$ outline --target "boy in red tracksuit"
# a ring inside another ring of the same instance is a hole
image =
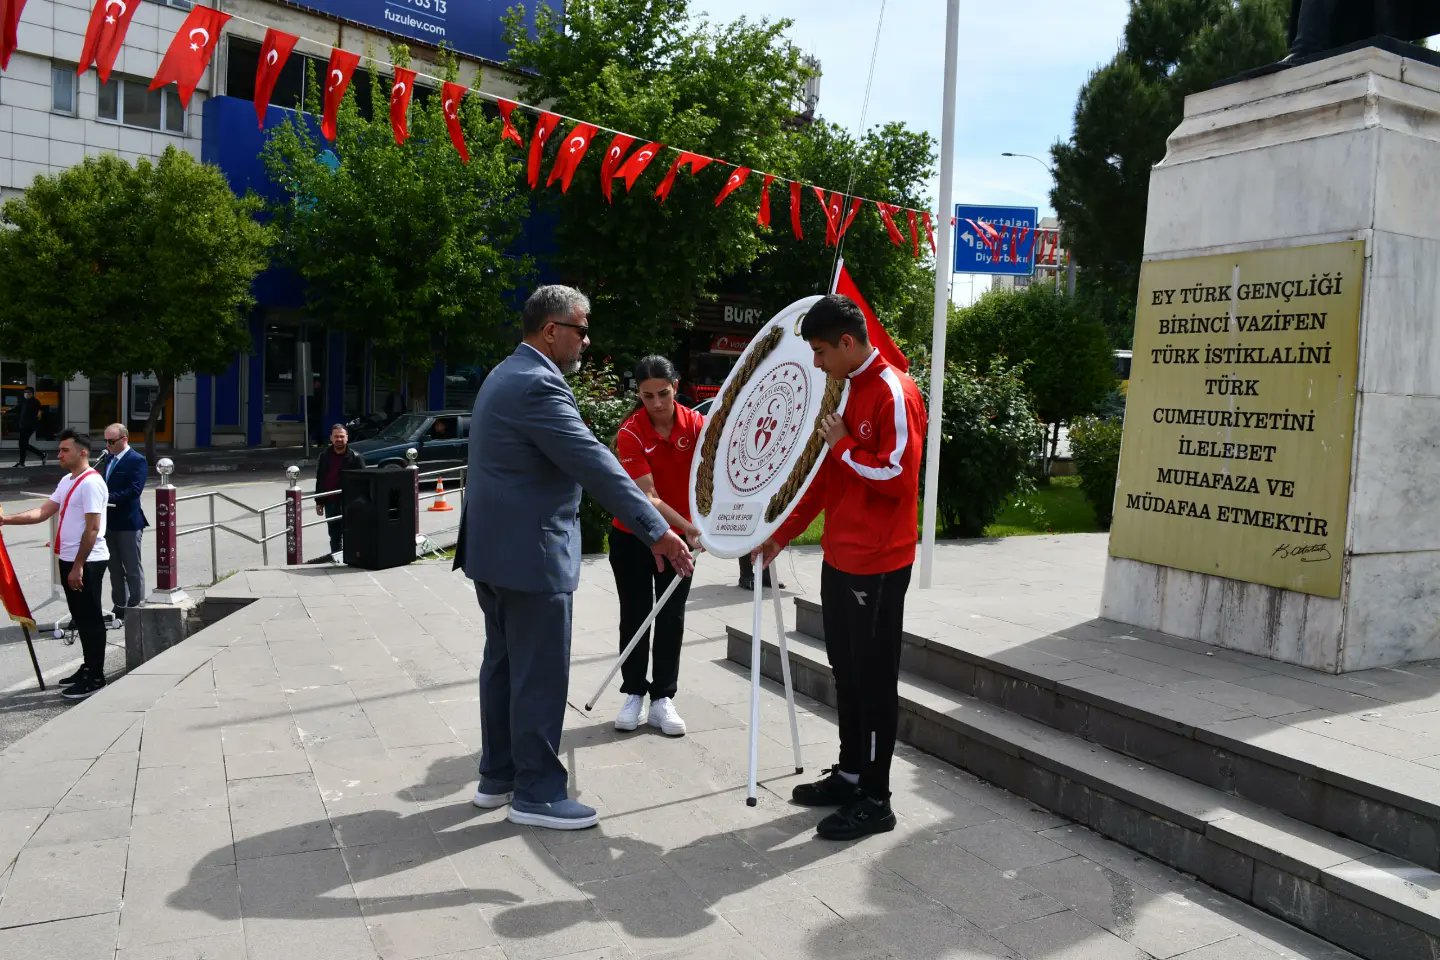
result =
[[[830,449],[813,483],[786,522],[756,552],[767,564],[824,510],[821,594],[826,646],[836,688],[840,738],[839,762],[818,782],[795,787],[791,799],[803,805],[841,807],[818,823],[817,834],[825,839],[848,840],[894,829],[896,821],[890,806],[889,774],[898,722],[898,682],[904,602],[915,554],[919,476],[926,429],[926,412],[919,390],[909,377],[886,362],[868,341],[864,316],[853,300],[832,294],[817,302],[802,320],[801,333],[812,345],[815,365],[833,379],[849,378],[850,390],[844,414],[827,417],[820,428]]]

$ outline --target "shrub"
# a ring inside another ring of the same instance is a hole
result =
[[[608,363],[594,367],[585,366],[567,378],[575,394],[581,417],[599,439],[608,445],[612,443],[619,428],[634,407],[631,401],[621,395],[619,380]],[[606,540],[613,516],[587,493],[582,495],[579,515],[583,553],[605,552]]]
[[[1122,429],[1121,419],[1078,418],[1070,427],[1069,439],[1082,490],[1095,512],[1097,520],[1103,528],[1108,529],[1112,520]]]
[[[1018,370],[997,361],[986,375],[979,375],[971,365],[947,364],[943,410],[942,439],[937,514],[941,534],[954,537],[979,537],[1010,499],[1033,492],[1034,484],[1029,465],[1043,435],[1043,427],[1036,415]],[[928,372],[917,366],[914,372],[917,383],[928,396]]]

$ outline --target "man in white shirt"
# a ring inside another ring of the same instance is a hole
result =
[[[65,699],[83,700],[104,687],[105,629],[101,603],[103,577],[109,558],[105,537],[109,492],[105,481],[89,464],[91,441],[87,435],[66,429],[60,436],[58,462],[67,471],[46,503],[39,507],[11,517],[0,516],[0,526],[40,523],[59,513],[58,534],[53,545],[73,624],[80,636],[85,662],[77,672],[61,682]]]

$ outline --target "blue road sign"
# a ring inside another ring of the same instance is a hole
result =
[[[1038,212],[1036,207],[1024,207],[956,204],[955,208],[954,245],[954,273],[1029,276],[1033,269]]]

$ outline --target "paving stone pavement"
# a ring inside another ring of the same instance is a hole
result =
[[[0,958],[22,960],[541,960],[862,958],[1079,960],[1141,957],[1230,960],[1346,958],[1350,955],[944,763],[902,745],[894,766],[897,831],[846,846],[813,838],[817,812],[788,804],[794,774],[782,691],[764,685],[759,806],[745,806],[749,675],[724,660],[726,624],[749,624],[748,595],[734,587],[734,563],[704,559],[692,590],[678,704],[691,732],[674,740],[649,729],[615,733],[618,680],[590,716],[579,709],[615,657],[617,607],[607,563],[588,558],[576,606],[571,693],[562,748],[574,795],[600,809],[600,828],[567,834],[521,827],[470,805],[479,739],[476,675],[482,648],[481,618],[469,583],[440,563],[376,572],[329,568],[245,571],[211,591],[257,601],[140,668],[0,754]],[[941,589],[991,597],[997,623],[1089,618],[1097,607],[1105,538],[1080,535],[941,545],[936,579]],[[835,718],[827,708],[801,697],[799,721],[808,779],[834,760]],[[807,550],[781,573],[793,592],[818,593],[819,555]]]

